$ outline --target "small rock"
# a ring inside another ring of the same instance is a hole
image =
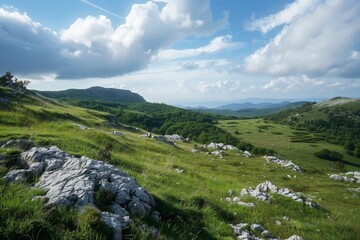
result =
[[[303,238],[297,235],[292,235],[292,236],[286,239],[287,240],[303,240]]]
[[[272,237],[271,236],[270,232],[267,230],[263,230],[265,231],[261,231],[263,232],[261,233],[263,237],[268,238]]]
[[[275,224],[280,226],[281,225],[282,225],[281,221],[277,220],[275,220]]]
[[[252,224],[251,227],[252,230],[257,232],[261,232],[265,230],[265,229],[262,225],[258,224]]]

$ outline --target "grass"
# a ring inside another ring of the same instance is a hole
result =
[[[109,141],[113,146],[109,163],[116,165],[132,176],[155,197],[157,204],[156,208],[161,214],[161,223],[155,223],[148,219],[134,219],[137,224],[148,223],[159,229],[159,239],[235,239],[234,234],[228,224],[235,224],[242,222],[263,224],[272,234],[284,238],[297,234],[306,239],[356,239],[360,234],[360,210],[358,206],[358,195],[348,191],[346,187],[357,187],[357,184],[336,182],[330,179],[326,173],[332,173],[332,167],[328,161],[314,157],[313,153],[323,148],[339,151],[343,154],[346,161],[356,163],[358,160],[346,154],[341,147],[316,140],[316,147],[303,142],[292,142],[288,140],[297,132],[283,125],[273,124],[259,119],[255,120],[221,121],[218,125],[230,133],[255,145],[275,149],[281,157],[291,160],[302,168],[313,170],[300,174],[284,169],[274,164],[268,164],[259,156],[248,158],[236,155],[235,151],[230,151],[222,159],[212,156],[207,156],[205,152],[191,153],[194,143],[179,143],[174,147],[155,140],[142,138],[140,134],[120,129],[126,137],[113,136],[110,132],[117,129],[107,126],[105,118],[107,114],[64,105],[41,102],[37,105],[28,105],[1,110],[0,115],[0,140],[7,140],[15,138],[25,138],[34,140],[38,144],[48,146],[55,145],[66,151],[78,156],[83,155],[94,159]],[[31,198],[37,194],[26,185],[8,185],[1,181],[0,207],[1,221],[0,238],[39,238],[33,234],[50,229],[43,235],[49,234],[58,238],[106,238],[107,234],[96,229],[89,220],[96,220],[96,214],[92,212],[87,220],[79,220],[78,214],[71,209],[46,210],[39,201],[32,202]],[[306,196],[319,203],[323,210],[314,210],[300,204],[278,196],[270,203],[262,202],[249,198],[242,200],[255,202],[255,208],[247,208],[221,200],[228,196],[228,190],[232,189],[238,197],[242,188],[254,187],[266,179],[281,187],[287,187],[295,191],[301,191]],[[124,238],[133,239],[146,239],[150,234],[149,229],[133,228],[124,231]],[[89,129],[81,130],[73,123],[85,124]],[[359,170],[357,166],[345,165],[347,170]],[[282,216],[290,216],[291,222],[283,221]],[[175,168],[184,169],[183,174],[176,173]],[[275,220],[280,220],[283,224],[279,226],[275,224]],[[48,211],[59,211],[55,216]],[[2,169],[0,173],[4,175],[7,169]],[[289,179],[288,174],[297,176]],[[30,227],[41,226],[40,230]],[[234,134],[235,130],[244,134]]]

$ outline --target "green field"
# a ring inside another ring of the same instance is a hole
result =
[[[289,142],[296,131],[281,125],[266,123],[262,120],[241,120],[221,121],[218,125],[238,137],[258,146],[262,146],[275,149],[282,158],[291,160],[306,170],[303,174],[284,169],[277,165],[268,163],[259,156],[248,158],[236,155],[237,151],[228,151],[224,157],[209,156],[204,152],[192,153],[195,142],[179,143],[174,147],[152,139],[141,138],[142,131],[137,132],[129,131],[111,126],[107,120],[107,113],[79,108],[56,102],[45,102],[40,100],[35,103],[16,104],[11,107],[2,106],[0,114],[0,141],[23,138],[34,140],[38,145],[47,146],[54,145],[77,156],[82,155],[92,158],[99,158],[99,152],[110,142],[113,146],[110,162],[131,175],[155,197],[157,204],[156,208],[161,214],[161,223],[155,223],[148,219],[135,219],[136,226],[124,231],[124,239],[149,239],[149,232],[138,229],[139,224],[146,223],[159,229],[161,239],[234,239],[235,235],[229,225],[242,222],[263,224],[273,235],[283,238],[296,234],[306,239],[356,239],[360,234],[360,218],[359,195],[348,191],[347,187],[359,187],[354,183],[342,183],[331,180],[327,174],[334,171],[331,162],[316,158],[312,155],[317,149],[326,148],[333,149],[343,153],[347,162],[356,163],[357,159],[345,154],[341,147],[323,142],[305,143]],[[26,187],[32,183],[7,185],[2,181],[0,187],[0,238],[19,239],[39,239],[39,229],[46,228],[51,236],[56,239],[94,239],[82,226],[73,210],[67,209],[57,212],[59,220],[54,222],[48,209],[43,209],[40,203],[27,204],[35,194]],[[278,186],[301,192],[321,206],[321,210],[313,209],[277,196],[270,203],[262,202],[248,197],[241,200],[254,202],[256,206],[252,208],[232,204],[221,199],[227,197],[231,188],[237,197],[243,188],[254,187],[268,179]],[[125,137],[111,135],[112,130],[118,130],[124,133]],[[346,165],[346,170],[360,170],[359,167]],[[9,169],[2,165],[0,173],[4,175]],[[85,125],[89,129],[82,130],[73,124]],[[95,229],[99,239],[107,236]],[[184,169],[183,174],[176,173],[175,168]],[[283,216],[291,217],[291,221],[282,221]],[[281,226],[275,224],[275,220],[282,220]],[[288,178],[289,174],[297,178]],[[234,134],[237,129],[241,134]]]

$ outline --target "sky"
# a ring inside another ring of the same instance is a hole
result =
[[[0,75],[8,71],[19,79],[30,80],[29,89],[46,90],[58,90],[99,86],[126,89],[139,93],[148,101],[184,105],[235,102],[248,98],[303,99],[331,98],[337,96],[360,97],[360,2],[356,0],[251,0],[155,0],[149,1],[81,0],[48,1],[38,0],[0,0]]]

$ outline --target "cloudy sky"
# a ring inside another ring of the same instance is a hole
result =
[[[254,0],[250,1],[228,0],[155,0],[151,1],[81,0],[54,1],[32,0],[0,0],[0,73],[11,71],[17,78],[32,80],[29,88],[43,90],[56,90],[72,88],[87,88],[95,85],[127,89],[140,93],[149,101],[182,104],[197,102],[234,102],[246,98],[290,98],[294,99],[323,98],[338,96],[360,97],[360,2],[356,0]]]

